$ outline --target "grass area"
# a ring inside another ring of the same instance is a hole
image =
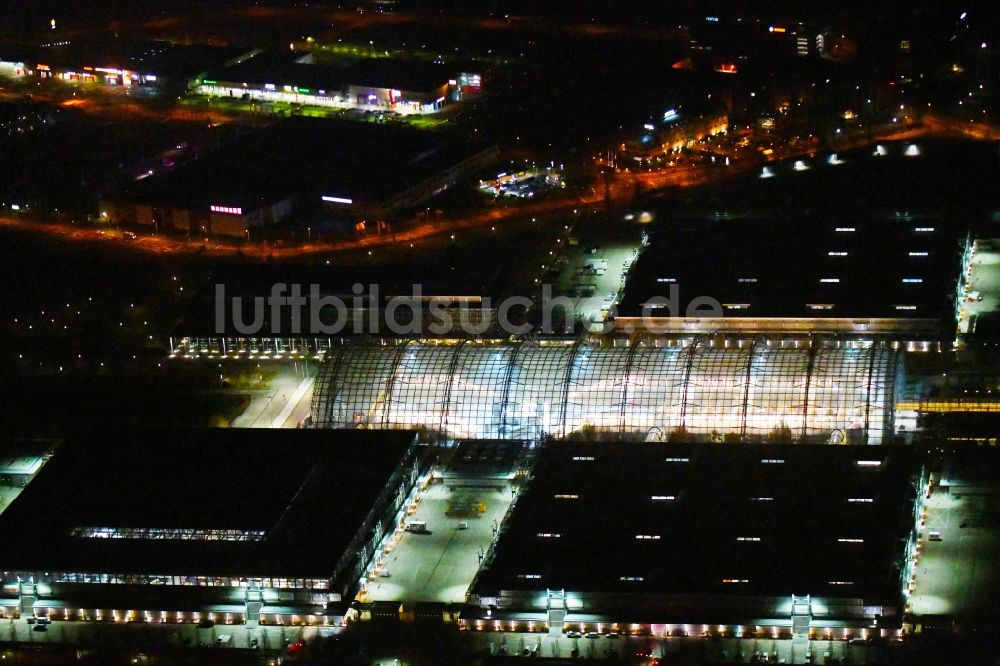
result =
[[[271,381],[278,375],[278,368],[276,364],[266,362],[262,363],[248,360],[242,361],[227,361],[224,367],[226,384],[231,388],[239,390],[254,390],[266,388]]]

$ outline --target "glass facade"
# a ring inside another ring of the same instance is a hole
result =
[[[331,347],[317,381],[311,420],[316,428],[423,428],[449,437],[535,439],[545,435],[566,436],[582,429],[666,440],[673,432],[728,441],[755,440],[881,443],[892,436],[895,388],[901,369],[899,352],[880,342],[830,340],[719,339],[698,337],[674,342],[643,340],[627,346],[607,346],[581,341],[526,341],[518,343],[479,341],[413,341]]]
[[[77,527],[70,532],[73,537],[87,538],[133,540],[229,541],[254,542],[265,540],[266,532],[261,530],[216,529],[162,528],[95,527]]]
[[[19,574],[25,579],[32,579],[54,583],[92,584],[165,585],[207,587],[223,587],[240,588],[255,585],[262,588],[288,590],[330,590],[330,579],[262,577],[252,578],[233,576],[191,576],[143,574],[125,574],[82,572],[52,572],[41,576],[34,572],[23,572]]]

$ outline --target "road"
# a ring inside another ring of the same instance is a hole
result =
[[[276,375],[268,383],[267,387],[252,394],[250,403],[241,415],[237,416],[231,423],[231,427],[246,428],[296,428],[310,414],[313,382],[315,377],[315,364],[308,364],[309,370],[303,370],[303,363],[294,361],[290,367],[283,363]]]
[[[177,105],[153,105],[139,98],[141,88],[107,88],[100,84],[49,82],[32,86],[19,82],[15,84],[0,78],[0,102],[21,102],[27,94],[35,102],[48,102],[65,108],[78,110],[87,114],[115,120],[133,120],[138,119],[156,122],[175,121],[223,124],[248,117],[246,113],[231,113],[215,108],[193,108]]]
[[[92,226],[59,224],[27,215],[0,216],[0,226],[28,229],[77,241],[110,242],[147,252],[210,256],[242,256],[257,261],[295,259],[310,255],[362,250],[415,242],[457,231],[478,228],[537,217],[556,219],[570,210],[585,208],[600,210],[624,211],[632,204],[638,189],[648,192],[668,188],[688,188],[728,179],[760,169],[760,160],[745,158],[731,161],[729,166],[707,163],[648,172],[607,174],[607,183],[599,183],[576,193],[503,208],[491,208],[450,220],[432,221],[413,220],[396,224],[398,231],[336,240],[317,241],[279,246],[250,242],[220,241],[209,239],[188,240],[183,237],[143,234],[133,241],[112,238]],[[906,140],[943,132],[950,135],[951,130],[923,127],[909,127],[858,140],[856,144],[844,145],[843,150],[855,149],[879,141]],[[781,160],[803,157],[818,151],[815,146],[781,151]]]

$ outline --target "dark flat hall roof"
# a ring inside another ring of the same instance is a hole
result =
[[[474,591],[487,597],[501,590],[564,589],[568,591],[684,595],[773,596],[810,593],[817,596],[896,600],[901,592],[897,566],[912,519],[914,459],[910,448],[887,446],[826,446],[763,444],[669,444],[622,442],[556,442],[542,451],[531,481],[501,537],[494,560],[480,575]]]
[[[241,429],[170,429],[94,433],[65,442],[41,472],[0,518],[0,569],[9,570],[168,575],[209,575],[309,577],[330,577],[336,564],[415,439],[412,431],[361,431]],[[259,541],[92,538],[72,535],[77,528],[223,529],[265,533]]]

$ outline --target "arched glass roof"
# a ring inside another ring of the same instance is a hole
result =
[[[382,344],[346,344],[331,348],[316,383],[312,416],[314,428],[424,428],[449,437],[535,439],[545,435],[568,436],[577,431],[588,430],[663,439],[676,432],[722,440],[833,441],[879,444],[891,437],[896,382],[901,369],[898,352],[881,343],[869,341],[747,339],[719,341],[704,336],[673,344],[642,340],[627,346],[605,346],[583,341],[526,341],[518,343],[410,341]]]

